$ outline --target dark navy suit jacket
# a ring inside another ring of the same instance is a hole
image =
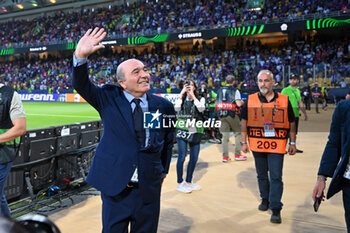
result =
[[[87,64],[73,68],[73,86],[81,96],[99,112],[103,123],[104,129],[103,135],[97,148],[87,179],[88,183],[108,196],[115,196],[125,189],[133,174],[137,166],[138,172],[139,186],[144,202],[148,203],[160,199],[161,181],[162,173],[168,173],[171,157],[173,144],[174,128],[150,129],[150,142],[148,146],[144,148],[140,148],[134,129],[131,106],[123,94],[123,89],[117,85],[105,85],[102,87],[97,87],[88,80]],[[174,106],[164,98],[153,95],[147,94],[149,111],[157,111],[168,116],[175,116]]]
[[[349,160],[350,138],[350,100],[345,100],[340,102],[339,102],[334,112],[327,144],[326,145],[321,161],[320,166],[318,173],[319,175],[323,175],[329,177],[333,177],[328,190],[327,199],[331,197],[342,189],[343,177],[345,170]]]

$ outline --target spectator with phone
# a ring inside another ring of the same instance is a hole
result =
[[[205,109],[205,98],[203,97],[199,98],[199,95],[197,91],[197,86],[193,80],[186,80],[183,88],[175,105],[175,110],[178,114],[178,119],[176,136],[178,147],[178,158],[176,167],[177,169],[177,182],[178,184],[176,190],[185,193],[189,193],[200,190],[200,186],[192,181],[193,174],[198,159],[200,148],[200,142],[204,131],[203,127],[199,128],[185,123],[193,119],[198,120],[203,120],[203,113]],[[187,168],[187,172],[185,182],[183,179],[183,167],[187,152],[187,148],[188,144],[190,149],[190,159]]]
[[[334,112],[329,135],[327,144],[323,153],[318,172],[317,180],[312,195],[313,200],[316,201],[317,198],[322,200],[323,193],[325,189],[327,177],[332,177],[332,180],[329,186],[326,198],[328,199],[341,190],[343,193],[343,204],[345,211],[345,218],[348,231],[350,233],[350,163],[349,159],[350,139],[350,100],[346,100],[339,102]]]

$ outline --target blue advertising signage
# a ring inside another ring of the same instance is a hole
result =
[[[24,94],[20,94],[22,102],[23,101],[31,101],[48,102],[53,102],[57,101],[57,100],[60,95],[61,94],[37,94],[28,93]]]

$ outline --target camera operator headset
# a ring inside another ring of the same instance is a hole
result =
[[[240,93],[234,86],[235,79],[233,75],[228,75],[226,78],[226,86],[220,88],[217,94],[216,102],[216,106],[217,114],[221,122],[220,132],[222,133],[223,137],[222,141],[223,149],[223,162],[227,162],[231,160],[228,153],[228,146],[229,136],[231,129],[234,133],[235,139],[235,160],[247,160],[247,156],[241,155],[241,144],[240,146],[241,139],[240,120],[238,114],[240,113],[239,108],[243,105],[243,101],[241,101],[241,97]]]
[[[189,193],[195,190],[201,190],[200,186],[192,182],[193,173],[197,162],[200,148],[200,143],[204,129],[203,127],[195,127],[192,122],[203,121],[203,113],[205,109],[205,98],[201,97],[198,101],[199,96],[197,90],[196,83],[192,80],[186,80],[183,88],[175,104],[175,111],[178,112],[177,130],[176,135],[178,147],[177,174],[177,182],[178,184],[176,190],[185,193]],[[187,169],[186,181],[183,180],[183,166],[187,152],[187,147],[188,143],[190,148],[190,158]],[[191,124],[187,124],[190,120]]]

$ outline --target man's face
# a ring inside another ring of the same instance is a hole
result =
[[[294,87],[296,87],[299,82],[299,80],[295,78],[291,78],[289,81],[291,86]]]
[[[261,73],[259,77],[258,78],[258,86],[261,93],[265,95],[273,90],[273,86],[275,83],[274,79],[272,79],[270,75],[266,73]]]
[[[122,69],[125,77],[125,81],[120,80],[119,83],[123,88],[125,91],[136,97],[140,97],[150,90],[150,76],[148,72],[147,73],[147,69],[141,61],[135,59],[131,59],[122,64]]]

